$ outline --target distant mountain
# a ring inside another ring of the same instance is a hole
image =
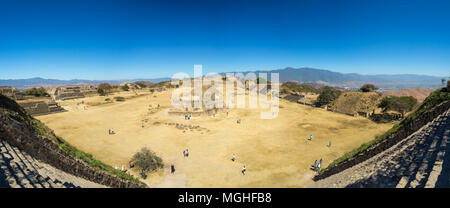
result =
[[[264,72],[269,73],[274,72],[279,73],[280,82],[293,81],[303,83],[310,83],[323,86],[325,85],[342,88],[353,89],[359,88],[366,83],[370,83],[374,84],[382,90],[399,90],[409,88],[416,88],[435,89],[441,87],[441,78],[433,76],[408,74],[388,75],[363,75],[355,73],[350,73],[346,74],[327,70],[310,68],[305,67],[301,68],[297,68],[287,67],[288,68],[266,71],[252,71],[258,73]],[[67,85],[95,85],[104,82],[115,84],[127,81],[128,82],[143,81],[158,82],[171,80],[168,78],[144,79],[103,80],[81,80],[79,79],[67,80],[47,79],[39,78],[32,78],[28,79],[0,80],[0,86],[12,86],[21,89],[38,86],[53,87]],[[250,71],[241,73],[246,74]],[[227,73],[222,73],[220,74],[224,75]],[[270,75],[268,75],[269,81],[270,79]]]
[[[408,74],[388,75],[363,75],[355,73],[343,74],[345,73],[333,72],[328,70],[309,68],[305,67],[301,68],[296,68],[286,67],[288,68],[266,71],[254,71],[257,73],[265,72],[266,73],[273,73],[271,72],[279,73],[280,82],[293,81],[303,83],[311,83],[336,87],[353,89],[361,87],[364,83],[371,83],[384,90],[396,90],[408,88],[420,88],[433,89],[441,87],[441,78],[433,76]],[[270,80],[270,75],[267,76]],[[243,72],[244,74],[249,72]]]
[[[47,79],[36,77],[37,78],[21,79],[14,79],[0,80],[0,86],[12,86],[17,88],[22,89],[41,86],[45,87],[68,86],[96,85],[102,83],[118,84],[124,82],[146,81],[153,82],[158,82],[170,80],[170,78],[166,78],[144,79],[134,79],[112,80],[83,80],[79,79],[65,80],[51,79]]]

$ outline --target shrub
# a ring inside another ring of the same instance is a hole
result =
[[[369,92],[374,91],[378,89],[378,88],[374,86],[376,85],[371,84],[364,84],[360,89],[360,91],[365,92]]]
[[[114,97],[115,100],[119,102],[121,102],[125,101],[125,98],[123,97]]]
[[[129,86],[126,84],[120,87],[120,89],[124,91],[128,91],[129,90]]]

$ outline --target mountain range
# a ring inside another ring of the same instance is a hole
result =
[[[366,83],[371,83],[383,90],[399,90],[407,88],[420,88],[433,89],[438,88],[442,85],[440,77],[424,75],[407,74],[385,75],[365,75],[354,73],[340,73],[327,70],[303,67],[304,68],[298,68],[286,67],[288,68],[274,70],[262,71],[251,71],[257,73],[279,73],[280,82],[292,81],[302,83],[309,83],[317,85],[326,85],[336,87],[352,89],[358,88]],[[70,80],[48,79],[37,77],[38,78],[20,79],[0,79],[0,86],[12,86],[21,89],[40,86],[49,87],[73,85],[94,85],[105,82],[113,84],[117,84],[123,82],[145,81],[156,82],[167,81],[171,78],[141,79],[105,80],[88,80],[74,79]],[[249,72],[241,72],[246,74]],[[220,73],[223,75],[227,73]]]

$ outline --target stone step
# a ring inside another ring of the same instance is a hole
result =
[[[411,182],[408,187],[413,188],[424,186],[423,182],[425,178],[426,180],[427,175],[427,171],[428,169],[434,162],[433,160],[435,155],[435,151],[434,150],[439,141],[438,140],[436,136],[431,136],[428,138],[436,138],[434,139],[433,139],[431,144],[428,149],[424,151],[423,157],[422,161],[418,162],[419,167],[416,171],[415,176],[411,177],[414,178]]]
[[[441,144],[439,147],[435,162],[430,173],[429,174],[427,182],[426,180],[425,188],[431,188],[435,187],[437,181],[439,176],[442,171],[442,167],[444,159],[444,156],[446,151],[450,151],[449,144],[449,137],[443,135]]]

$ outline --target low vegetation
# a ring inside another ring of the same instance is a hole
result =
[[[31,88],[24,91],[24,95],[26,96],[43,97],[49,97],[50,95],[46,92],[45,88],[41,87],[37,88]]]
[[[280,93],[285,94],[293,92],[304,93],[308,93],[319,94],[321,90],[309,84],[301,84],[293,82],[286,82],[281,85]]]

